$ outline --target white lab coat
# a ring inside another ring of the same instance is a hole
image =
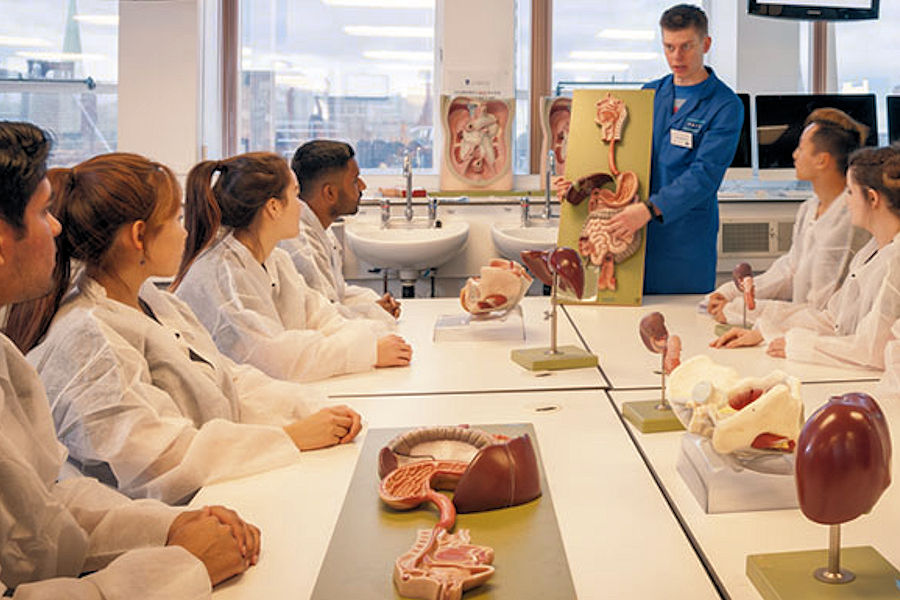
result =
[[[10,340],[0,334],[0,502],[0,592],[17,587],[14,598],[80,599],[183,598],[207,598],[210,594],[210,580],[204,565],[181,547],[164,547],[170,525],[180,511],[151,500],[133,501],[90,478],[76,477],[57,483],[60,468],[66,457],[65,448],[57,441],[44,391],[37,374]],[[82,579],[71,579],[84,571],[100,570]]]
[[[788,252],[780,257],[763,273],[754,277],[757,305],[755,309],[747,312],[747,320],[752,323],[763,312],[767,300],[778,300],[809,304],[818,309],[824,309],[828,301],[844,280],[853,255],[871,238],[867,231],[852,226],[844,192],[833,201],[824,214],[816,218],[819,202],[816,196],[803,202],[798,209],[793,227],[792,244]],[[731,280],[714,290],[726,298],[725,316],[729,324],[742,325],[744,304],[743,295]]]
[[[283,240],[279,243],[279,247],[288,252],[297,270],[303,277],[307,285],[323,295],[336,306],[342,315],[348,318],[366,318],[382,321],[392,329],[396,327],[396,319],[376,303],[381,297],[373,290],[364,286],[348,285],[345,281],[343,275],[342,249],[331,228],[325,230],[315,212],[304,203],[301,208],[300,231],[299,237]]]
[[[229,233],[215,242],[195,260],[176,292],[191,308],[210,333],[221,351],[239,363],[249,363],[274,377],[299,381],[315,380],[339,374],[363,371],[373,368],[377,358],[377,340],[388,331],[381,322],[363,319],[348,320],[323,296],[308,287],[296,270],[288,254],[279,248],[274,249],[263,265],[257,262],[247,248]]]
[[[255,370],[237,369],[217,351],[211,339],[186,306],[175,297],[146,283],[140,295],[157,316],[158,322],[137,309],[107,298],[104,287],[86,276],[81,276],[57,313],[44,340],[27,355],[44,382],[58,436],[84,471],[114,485],[129,496],[156,498],[172,504],[183,500],[204,485],[271,469],[299,460],[299,451],[281,426],[308,412],[302,404],[304,390],[297,385],[293,390]]]
[[[831,297],[824,310],[819,310],[808,304],[773,302],[766,306],[756,325],[767,342],[777,337],[785,336],[787,358],[800,361],[840,366],[852,365],[880,369],[884,368],[884,351],[887,343],[893,338],[892,327],[900,316],[900,233],[879,251],[873,238],[857,253],[850,265],[849,273],[840,289]]]
[[[885,372],[882,378],[878,383],[875,389],[874,397],[878,400],[900,400],[900,319],[894,323],[891,329],[891,340],[887,343],[884,353]]]

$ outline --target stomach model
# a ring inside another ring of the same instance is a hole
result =
[[[390,441],[380,452],[378,470],[380,478],[379,495],[384,503],[397,510],[409,510],[430,502],[439,508],[439,521],[433,528],[418,531],[414,545],[394,562],[393,579],[399,593],[405,597],[427,600],[460,600],[463,592],[486,582],[494,573],[492,548],[471,544],[469,531],[464,529],[451,533],[457,512],[476,512],[518,505],[541,496],[540,477],[533,447],[528,434],[511,439],[466,427],[430,427],[410,431]],[[455,490],[453,501],[436,490]]]

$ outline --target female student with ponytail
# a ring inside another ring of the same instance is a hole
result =
[[[115,486],[132,497],[150,497],[173,503],[185,500],[205,484],[267,470],[299,460],[299,451],[352,441],[360,428],[360,416],[348,407],[329,407],[311,415],[304,400],[319,399],[302,386],[275,380],[249,366],[239,366],[220,354],[206,331],[183,302],[147,281],[151,277],[172,277],[177,269],[186,233],[181,223],[180,188],[169,168],[134,154],[110,154],[95,157],[73,168],[53,170],[47,175],[53,188],[53,208],[64,230],[58,239],[54,290],[36,303],[15,305],[8,316],[7,331],[38,371],[45,386],[58,436],[82,471]],[[71,286],[73,262],[80,270]]]
[[[207,328],[221,351],[237,362],[251,364],[272,376],[301,382],[380,367],[408,365],[412,349],[401,337],[388,334],[384,322],[365,319],[347,319],[321,294],[308,287],[295,268],[289,255],[275,245],[280,241],[298,236],[301,205],[296,177],[282,158],[272,153],[255,152],[236,156],[222,161],[205,161],[195,166],[188,175],[185,210],[188,239],[174,288]]]

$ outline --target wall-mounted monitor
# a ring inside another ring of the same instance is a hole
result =
[[[752,169],[751,128],[750,95],[746,93],[738,93],[744,109],[744,118],[737,147],[730,168],[747,169]]]
[[[900,142],[900,96],[887,96],[887,112],[888,134],[889,143],[893,143]]]
[[[837,21],[848,20],[877,19],[879,15],[879,0],[748,0],[748,10],[749,14],[769,17],[808,20],[830,20]]]
[[[799,94],[795,95],[759,95],[755,96],[758,161],[761,177],[763,169],[793,169],[792,154],[799,141],[805,119],[815,108],[830,107],[839,109],[870,128],[866,145],[877,146],[876,98],[874,94]]]

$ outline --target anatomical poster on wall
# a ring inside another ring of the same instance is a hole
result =
[[[585,273],[585,290],[581,301],[571,294],[561,293],[560,300],[566,303],[591,303],[617,305],[640,305],[642,298],[646,228],[627,239],[612,236],[608,226],[609,219],[632,203],[647,201],[650,182],[650,167],[652,144],[653,94],[651,90],[591,90],[574,90],[564,176],[571,185],[562,197],[558,245],[576,249],[581,256]]]
[[[468,96],[445,96],[441,96],[441,110],[444,145],[443,159],[440,171],[440,186],[442,191],[511,190],[513,182],[511,129],[514,121],[514,100],[472,95]]]

